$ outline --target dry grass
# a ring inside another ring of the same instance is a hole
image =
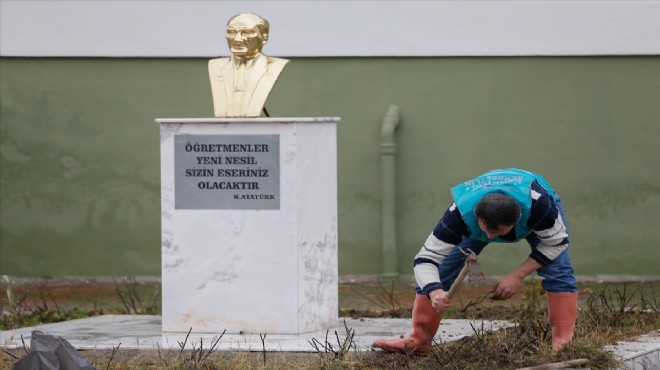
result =
[[[456,342],[436,343],[428,356],[416,356],[409,354],[390,354],[373,351],[358,351],[353,341],[355,333],[349,326],[337,333],[330,333],[324,338],[313,338],[310,342],[310,353],[255,352],[220,352],[215,349],[222,336],[212,343],[193,343],[195,350],[122,350],[119,346],[113,351],[80,351],[99,369],[350,369],[513,369],[566,360],[585,358],[589,360],[588,367],[594,369],[616,368],[619,364],[611,354],[602,350],[603,346],[644,333],[660,329],[660,303],[658,283],[602,285],[593,284],[583,290],[574,340],[558,353],[552,354],[545,298],[536,281],[526,284],[517,303],[505,306],[485,300],[477,304],[465,297],[451,315],[466,317],[482,317],[487,313],[513,318],[517,326],[489,333],[478,326],[473,327],[473,335]],[[383,291],[382,286],[373,293],[383,297],[373,298],[377,312],[401,308],[392,291]],[[26,354],[26,350],[5,350],[0,350],[0,369],[9,369],[15,360]],[[489,312],[492,303],[498,309]]]
[[[138,282],[134,277],[124,277],[116,278],[111,282],[106,282],[98,284],[85,284],[77,282],[70,285],[61,285],[48,278],[41,278],[16,286],[12,286],[8,278],[4,276],[1,285],[3,291],[0,294],[0,330],[6,330],[108,314],[161,314],[161,291],[160,284]]]

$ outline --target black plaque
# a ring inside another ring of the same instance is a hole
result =
[[[280,160],[279,135],[174,135],[174,151],[175,209],[280,209]]]

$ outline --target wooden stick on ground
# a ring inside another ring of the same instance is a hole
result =
[[[521,368],[517,370],[542,370],[559,369],[563,369],[579,365],[583,365],[589,363],[588,359],[575,359],[573,360],[569,360],[561,362],[551,363],[541,365],[532,367]]]

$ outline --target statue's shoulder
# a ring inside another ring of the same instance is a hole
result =
[[[220,71],[230,60],[229,56],[224,58],[218,58],[209,60],[208,64],[209,70],[210,71]]]
[[[276,67],[283,68],[289,61],[288,59],[278,58],[272,57],[268,57],[268,63],[269,67]]]

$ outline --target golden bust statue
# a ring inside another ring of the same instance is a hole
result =
[[[284,66],[289,62],[285,59],[267,57],[261,52],[269,37],[269,22],[256,14],[248,13],[241,13],[231,18],[227,24],[227,41],[232,57],[213,59],[209,61],[209,74],[214,106],[215,117],[256,117],[260,116],[266,100]]]

